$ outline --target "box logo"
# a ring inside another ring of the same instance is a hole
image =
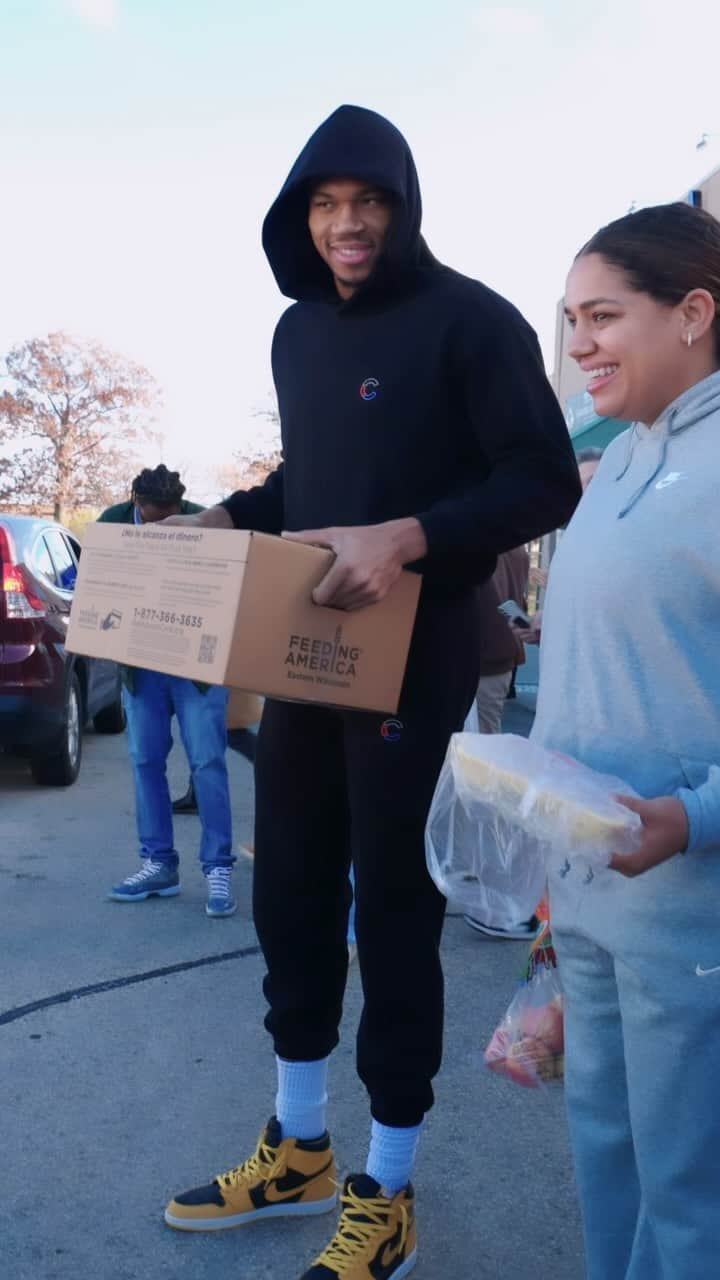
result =
[[[73,619],[77,618],[79,625],[84,628],[93,630],[98,629],[100,622],[100,615],[96,608],[91,607],[81,608],[78,610],[73,610]]]
[[[288,641],[288,648],[285,666],[318,673],[318,683],[324,683],[328,677],[342,677],[346,685],[357,676],[357,669],[362,650],[357,646],[343,643],[343,628],[339,624],[331,641],[307,635],[291,634]],[[294,673],[288,672],[289,677]]]
[[[100,624],[100,629],[105,631],[119,628],[122,620],[122,612],[113,608],[103,619]]]

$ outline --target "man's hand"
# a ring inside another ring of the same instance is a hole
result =
[[[535,567],[530,567],[528,579],[529,585],[534,585],[543,587],[547,586],[548,578],[548,570],[543,568]]]
[[[689,836],[688,822],[686,812],[680,800],[674,797],[666,796],[648,800],[621,795],[614,797],[628,808],[639,815],[643,824],[641,845],[630,854],[613,854],[608,866],[628,877],[635,877],[660,864],[686,848]]]
[[[218,505],[194,514],[170,516],[159,522],[163,524],[207,528],[233,529],[233,522],[226,508]]]
[[[421,525],[415,518],[407,518],[371,526],[337,527],[282,534],[289,540],[325,547],[335,552],[335,562],[313,593],[315,604],[352,611],[381,601],[398,578],[404,566],[421,558],[427,553],[427,542]]]

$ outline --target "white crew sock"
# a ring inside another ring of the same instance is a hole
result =
[[[381,1188],[394,1194],[406,1186],[412,1175],[418,1141],[422,1128],[422,1124],[412,1127],[394,1127],[383,1125],[373,1119],[366,1172],[380,1184]]]
[[[288,1061],[276,1056],[278,1087],[276,1098],[276,1115],[281,1127],[283,1137],[291,1136],[302,1139],[312,1139],[322,1136],[326,1128],[327,1084],[329,1058],[312,1061]]]

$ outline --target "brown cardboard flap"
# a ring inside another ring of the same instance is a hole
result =
[[[227,683],[232,686],[255,689],[270,696],[394,712],[397,707],[421,584],[419,576],[404,572],[384,600],[363,610],[347,612],[315,605],[311,594],[333,562],[332,552],[260,534],[253,535],[243,587],[242,601],[228,666]]]
[[[66,642],[67,650],[173,674],[222,683],[232,636],[226,618],[233,617],[239,602],[251,541],[249,533],[201,530],[158,524],[133,526],[96,523],[86,529]]]
[[[229,692],[226,714],[226,724],[228,729],[239,729],[246,728],[257,723],[261,719],[263,705],[262,698],[254,694],[232,689]]]

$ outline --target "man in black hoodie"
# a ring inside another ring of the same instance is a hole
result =
[[[401,1280],[416,1257],[413,1191],[409,1180],[423,1116],[434,1101],[431,1082],[441,1062],[443,987],[439,950],[445,903],[425,871],[424,824],[451,733],[461,729],[478,684],[477,585],[492,575],[497,555],[566,522],[580,496],[577,471],[562,415],[545,376],[535,335],[515,309],[491,290],[438,264],[420,236],[421,204],[416,170],[406,141],[388,121],[364,108],[340,107],[308,141],[265,221],[263,244],[281,291],[296,300],[279,322],[273,344],[273,368],[282,425],[284,461],[261,487],[234,494],[221,505],[185,522],[207,526],[249,528],[330,546],[337,558],[315,595],[316,602],[350,610],[379,601],[406,565],[423,574],[423,588],[397,719],[390,724],[381,715],[267,701],[256,758],[255,921],[268,969],[264,986],[278,1069],[276,1110],[250,1159],[209,1184],[179,1195],[167,1207],[166,1222],[184,1230],[214,1229],[281,1214],[317,1214],[333,1207],[335,1166],[325,1125],[327,1062],[338,1035],[347,968],[348,868],[355,870],[358,953],[365,1001],[357,1041],[357,1069],[370,1095],[372,1130],[366,1172],[346,1179],[338,1231],[303,1280]]]

